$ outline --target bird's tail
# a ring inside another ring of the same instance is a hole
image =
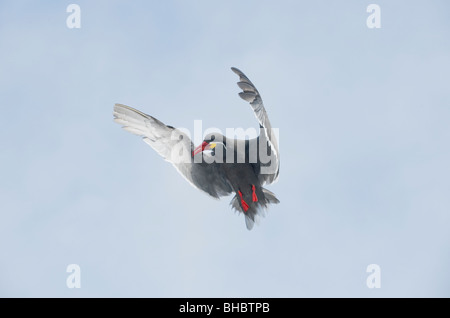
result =
[[[244,213],[246,226],[249,231],[254,227],[254,223],[258,223],[260,217],[264,216],[267,209],[268,204],[278,204],[280,201],[276,197],[274,193],[262,187],[262,191],[264,195],[264,198],[259,198],[258,202],[249,202],[247,211],[243,211],[243,210],[240,204],[241,198],[236,194],[231,201],[230,204],[232,208],[240,213]]]

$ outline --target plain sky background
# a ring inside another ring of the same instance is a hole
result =
[[[450,297],[450,3],[446,1],[177,1],[0,1],[0,86],[1,106],[0,145],[0,297],[45,297],[311,297]],[[187,184],[174,168],[136,136],[129,134],[111,120],[114,102],[133,106],[171,125],[192,129],[194,120],[203,119],[203,128],[259,127],[249,106],[238,97],[237,76],[229,70],[232,65],[243,70],[260,90],[273,126],[280,129],[281,170],[278,183],[266,187],[277,195],[282,203],[271,207],[267,216],[251,232],[246,229],[243,216],[230,211],[230,196],[216,201]],[[66,7],[72,2],[81,6],[81,29],[66,28]],[[66,288],[66,266],[77,263],[81,268],[81,289]],[[381,6],[381,29],[368,29],[366,7],[372,2]],[[381,266],[381,289],[369,289],[366,285],[368,264]]]

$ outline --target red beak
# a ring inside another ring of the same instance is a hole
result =
[[[204,151],[206,146],[209,144],[205,141],[203,141],[202,144],[195,148],[193,152],[193,156],[194,156],[199,153]]]

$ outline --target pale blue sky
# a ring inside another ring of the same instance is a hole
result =
[[[202,1],[0,1],[0,83],[2,121],[0,139],[0,296],[108,297],[113,296],[161,297],[299,297],[320,296],[393,297],[450,296],[450,88],[450,3],[441,1]],[[236,76],[229,68],[235,65],[248,75],[262,94],[273,126],[280,129],[281,169],[279,183],[266,187],[277,195],[282,203],[271,207],[267,217],[249,233],[242,217],[230,211],[230,196],[217,202],[191,187],[173,168],[137,137],[120,129],[112,120],[112,106],[117,102],[133,106],[169,124],[193,129],[194,120],[203,119],[203,127],[258,127],[250,107],[237,96]],[[381,265],[382,289],[366,288],[366,266],[373,263]],[[72,2],[81,5],[81,29],[66,28],[66,7]],[[366,28],[366,6],[372,2],[381,6],[381,29]],[[66,266],[73,263],[81,266],[81,289],[66,288]]]

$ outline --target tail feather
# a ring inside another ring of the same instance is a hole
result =
[[[276,197],[274,193],[264,188],[262,188],[262,190],[266,199],[269,203],[276,204],[280,203],[280,202]]]
[[[245,221],[247,229],[250,230],[252,229],[255,223],[259,223],[260,217],[264,217],[268,206],[268,204],[276,204],[280,202],[276,197],[274,193],[266,189],[262,188],[263,193],[265,198],[261,198],[256,202],[250,202],[248,210],[244,212],[240,204],[240,197],[236,194],[231,201],[230,204],[233,209],[245,215]]]
[[[251,219],[248,215],[245,215],[245,220],[246,226],[248,230],[252,230],[253,226],[254,226],[255,220]]]

